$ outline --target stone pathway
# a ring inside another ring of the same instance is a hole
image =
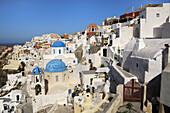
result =
[[[22,99],[22,101],[23,103],[19,105],[19,107],[18,108],[22,109],[22,113],[33,113],[33,107],[32,107],[32,98],[30,98],[28,94],[26,89],[27,88],[27,82],[23,85],[23,87],[22,87],[22,94],[23,95],[21,99]],[[26,95],[27,96],[26,101],[25,98],[22,98],[25,97],[24,95]],[[25,101],[24,101],[25,100]]]
[[[58,106],[58,110],[57,108],[54,113],[74,113],[74,110],[69,106]]]

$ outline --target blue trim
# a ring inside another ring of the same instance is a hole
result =
[[[72,90],[70,88],[68,91],[68,94],[71,94]]]

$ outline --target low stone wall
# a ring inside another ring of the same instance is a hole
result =
[[[105,57],[101,57],[101,64],[104,64],[105,67],[107,67],[109,62],[109,58]]]
[[[116,113],[119,107],[123,105],[123,85],[121,84],[117,86],[117,93],[115,97],[116,98],[113,98],[111,102],[108,104],[112,104],[110,105],[106,106],[109,108],[104,111],[106,113]]]
[[[32,102],[33,100],[33,111],[34,113],[46,106],[49,105],[51,105],[57,103],[61,105],[66,104],[67,104],[67,97],[68,91],[67,90],[64,92],[53,95],[42,95],[34,97],[33,98]]]
[[[103,104],[107,101],[109,97],[108,93],[105,92],[105,98],[97,105],[95,105],[97,106],[92,109],[83,111],[82,113],[93,113],[97,112],[100,108],[102,104]],[[80,108],[79,110],[81,110]]]
[[[112,104],[111,105],[109,109],[108,108],[107,112],[104,113],[116,113],[119,107],[122,106],[122,101],[120,100],[122,100],[120,95],[117,95],[116,98],[111,101]],[[112,101],[113,101],[114,102],[112,102]]]
[[[94,108],[91,110],[92,112],[93,113],[97,111],[100,107],[102,104],[106,102],[107,99],[108,101],[109,96],[105,91],[105,95],[106,95],[104,99]]]

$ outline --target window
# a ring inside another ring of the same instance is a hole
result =
[[[19,95],[16,96],[17,101],[19,101]]]
[[[120,49],[118,49],[118,54],[120,54]]]
[[[53,48],[53,54],[55,54],[55,50]]]
[[[91,86],[93,82],[93,78],[91,78],[90,80],[90,84]]]
[[[3,104],[4,106],[4,110],[7,110],[8,108],[7,104]]]
[[[156,13],[156,17],[160,17],[160,14],[158,13]]]
[[[72,62],[75,63],[75,60]]]
[[[119,29],[116,29],[115,34],[116,32],[116,38],[120,37],[119,36]]]
[[[136,63],[136,67],[138,68],[138,63]]]
[[[58,76],[56,76],[56,83],[58,80]]]
[[[59,54],[61,54],[61,50],[59,50]]]

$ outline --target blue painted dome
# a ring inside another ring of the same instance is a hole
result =
[[[34,75],[39,75],[44,73],[41,68],[37,67],[35,68],[34,68],[31,74]]]
[[[61,41],[55,41],[52,45],[52,47],[65,47],[65,44]]]
[[[64,62],[62,60],[56,59],[52,59],[54,60],[49,61],[46,66],[45,72],[62,72],[67,70],[67,69]]]

